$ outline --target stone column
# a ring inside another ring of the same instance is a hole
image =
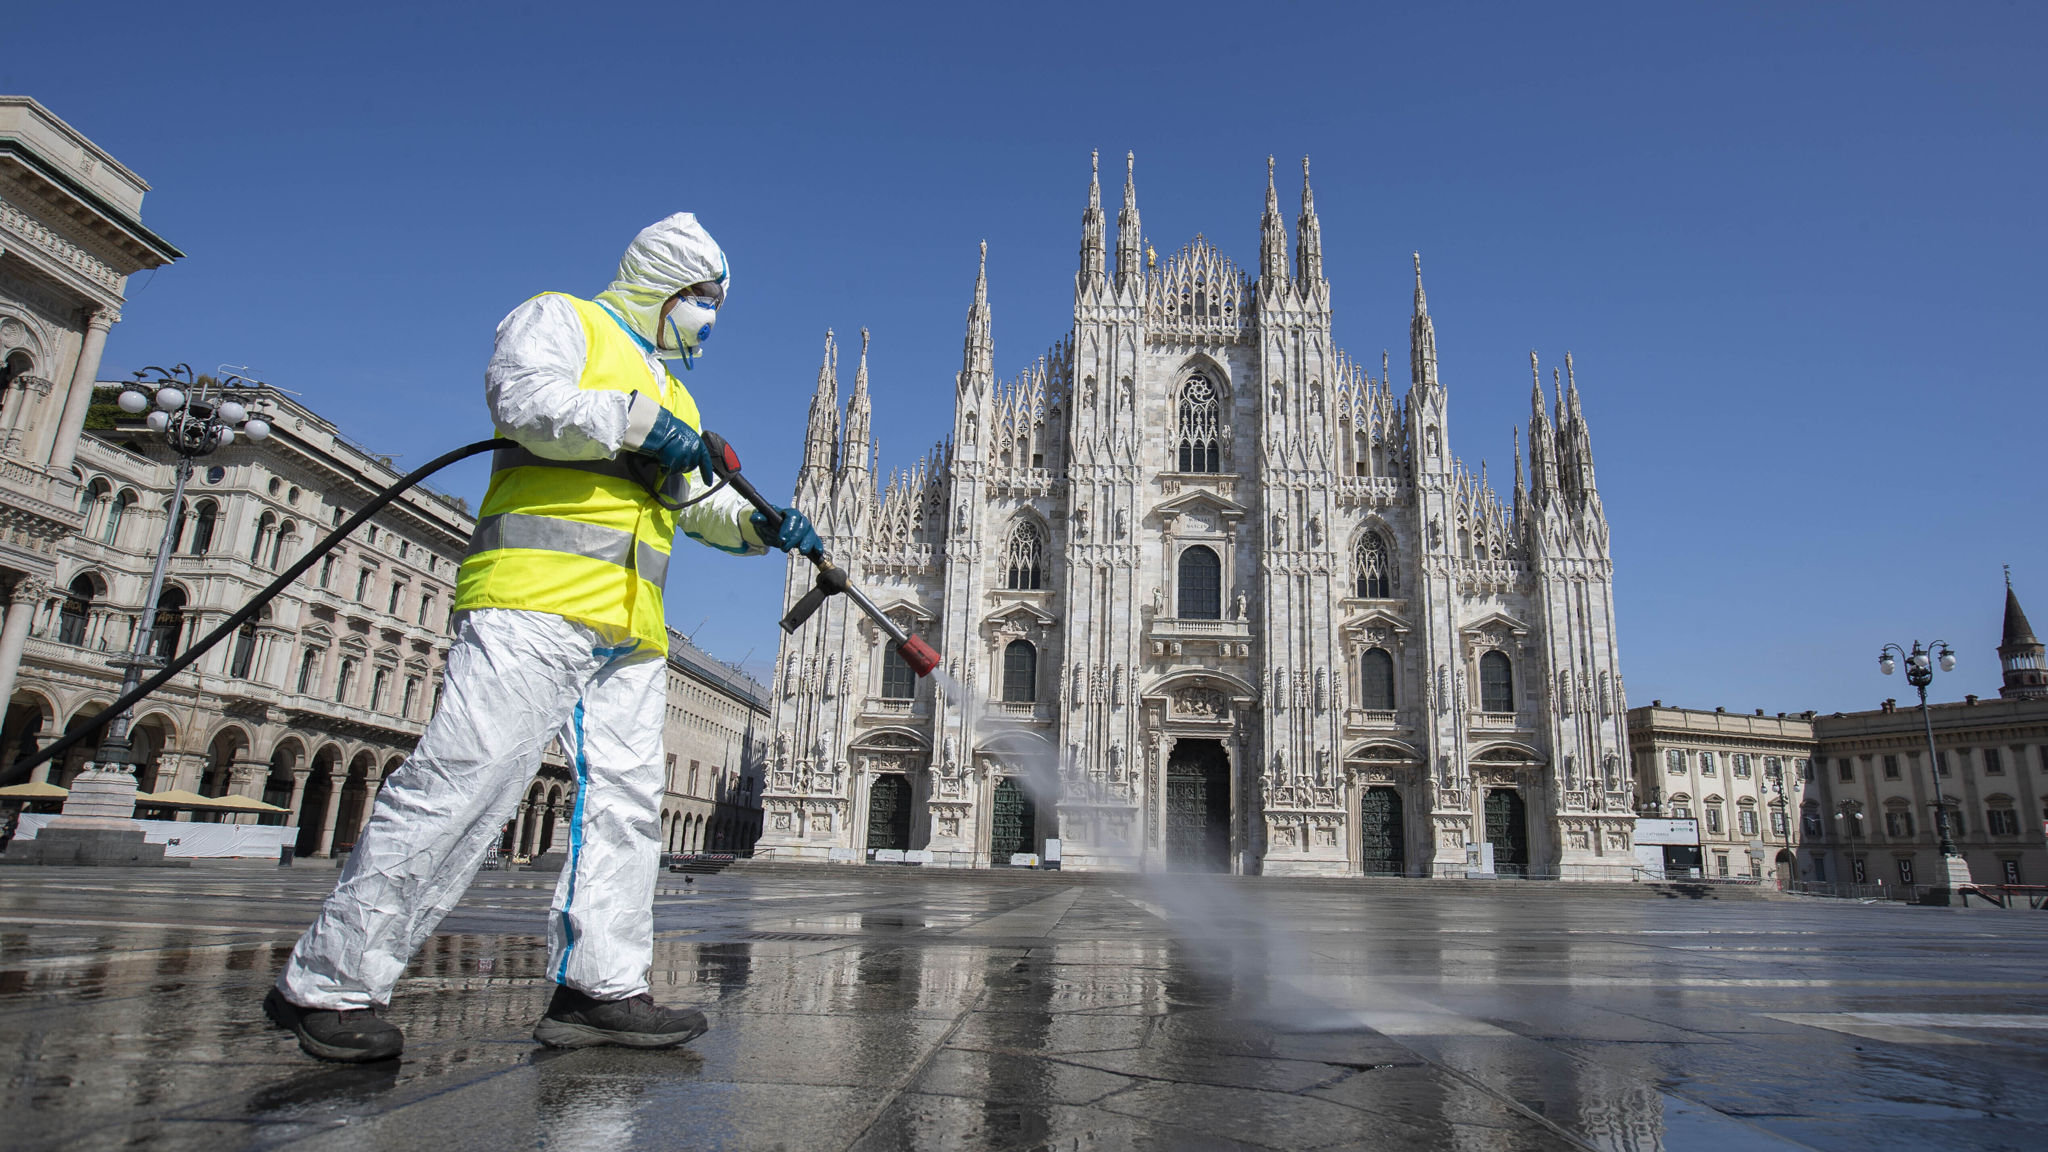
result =
[[[342,791],[347,781],[348,770],[343,766],[329,772],[329,787],[327,797],[319,817],[320,834],[313,855],[324,857],[330,855]]]
[[[363,830],[367,825],[374,809],[376,800],[381,784],[381,774],[377,768],[371,767],[366,772],[364,796],[352,838],[352,842],[359,841]]]
[[[26,575],[15,581],[5,614],[4,625],[0,625],[0,709],[10,700],[30,626],[39,604],[49,591],[49,582],[40,576]]]
[[[268,761],[237,757],[230,768],[227,794],[242,797],[261,800],[270,770]],[[262,820],[259,813],[244,813],[235,815],[233,822],[239,824],[258,824]]]
[[[119,317],[118,309],[103,308],[94,312],[90,319],[53,441],[48,447],[48,467],[51,472],[62,474],[67,472],[73,462],[92,394],[108,333]]]
[[[311,768],[293,768],[292,773],[293,784],[290,797],[287,804],[289,811],[284,821],[294,826],[302,825],[303,816],[300,810],[304,796],[306,783],[310,776]]]
[[[52,760],[46,760],[32,770],[29,783],[50,783],[50,777],[57,764]],[[35,737],[36,751],[41,752],[61,738],[62,733],[55,733]]]

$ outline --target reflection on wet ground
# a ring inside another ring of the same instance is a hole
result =
[[[1203,914],[1139,881],[1084,884],[846,870],[711,878],[664,888],[657,902],[656,996],[706,1007],[714,1030],[678,1053],[539,1050],[527,1035],[548,994],[542,921],[551,878],[486,873],[410,970],[391,1012],[409,1036],[404,1062],[366,1068],[314,1064],[262,1020],[258,1002],[333,874],[218,867],[176,875],[114,870],[13,870],[0,890],[0,1020],[6,1148],[292,1148],[1281,1149],[2036,1149],[2048,1147],[2048,915],[1795,900],[1674,901],[1540,884],[1500,889],[1225,882]]]

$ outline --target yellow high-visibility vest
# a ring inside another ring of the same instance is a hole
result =
[[[459,570],[453,609],[504,608],[543,612],[626,633],[665,655],[667,647],[663,586],[679,515],[661,505],[634,474],[659,475],[653,462],[623,451],[613,460],[556,462],[518,448],[499,451],[469,550]],[[700,414],[688,390],[669,372],[657,380],[637,343],[601,305],[564,295],[577,312],[586,338],[586,363],[577,384],[582,389],[647,394],[696,431]],[[674,500],[684,478],[672,477],[669,495]]]

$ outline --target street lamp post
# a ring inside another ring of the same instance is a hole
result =
[[[110,663],[124,670],[120,696],[131,692],[140,682],[145,670],[162,666],[163,658],[151,651],[162,588],[180,522],[185,489],[194,470],[194,461],[232,442],[238,432],[258,443],[270,436],[270,423],[231,395],[248,383],[232,375],[224,381],[195,376],[187,364],[168,369],[153,366],[135,373],[138,384],[123,391],[117,400],[121,409],[134,416],[147,410],[146,426],[163,436],[178,458],[169,509],[146,594],[140,626],[135,630],[128,652]],[[94,755],[94,767],[131,776],[135,766],[131,731],[133,708],[110,721]]]
[[[178,458],[173,492],[139,623],[126,654],[109,663],[123,669],[122,698],[138,688],[144,670],[162,665],[151,649],[161,591],[176,535],[184,491],[193,470],[193,461],[233,441],[237,433],[257,442],[270,436],[270,423],[263,414],[252,414],[235,394],[249,383],[233,375],[224,380],[196,376],[187,364],[168,369],[153,366],[135,373],[136,383],[119,394],[118,407],[133,416],[147,411],[146,426],[163,436]],[[110,722],[87,769],[71,782],[61,815],[41,831],[27,862],[49,864],[165,864],[163,846],[144,843],[144,832],[133,819],[136,791],[131,707]]]
[[[1843,824],[1848,845],[1847,849],[1849,881],[1852,886],[1851,895],[1855,894],[1853,886],[1865,883],[1864,877],[1857,871],[1859,861],[1856,848],[1856,842],[1861,833],[1863,814],[1859,809],[1852,809],[1846,803],[1835,812],[1835,818]]]
[[[1928,692],[1934,673],[1934,663],[1938,661],[1942,672],[1953,671],[1956,661],[1953,651],[1946,643],[1938,641],[1924,646],[1917,639],[1909,652],[1896,644],[1885,644],[1881,650],[1880,669],[1886,676],[1894,673],[1898,659],[1905,659],[1907,680],[1918,692],[1928,756],[1928,772],[1933,785],[1938,848],[1943,859],[1944,884],[1935,890],[1935,902],[1947,904],[1949,892],[1960,885],[1972,883],[1966,862],[1952,837],[1932,728]]]
[[[1792,852],[1792,808],[1796,800],[1796,791],[1799,782],[1795,780],[1788,791],[1784,757],[1776,757],[1777,769],[1770,774],[1770,787],[1776,799],[1774,817],[1780,822],[1785,854],[1788,858],[1787,874],[1780,884],[1781,890],[1797,879],[1798,873],[1797,855]],[[1772,760],[1766,760],[1767,771]]]

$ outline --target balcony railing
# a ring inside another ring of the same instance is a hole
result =
[[[1251,636],[1250,624],[1247,620],[1158,617],[1151,622],[1150,635],[1157,639],[1236,639],[1249,640]]]

